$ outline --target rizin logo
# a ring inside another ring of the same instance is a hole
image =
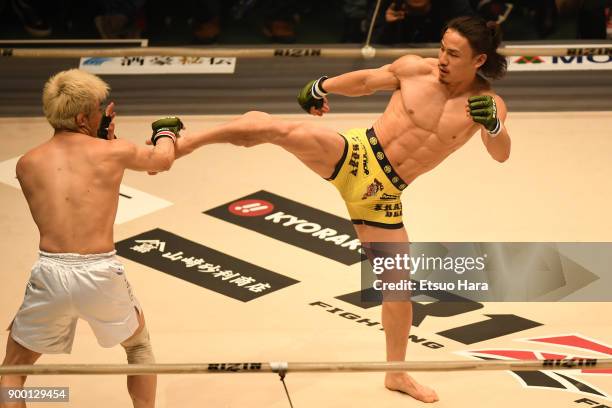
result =
[[[515,60],[514,62],[518,64],[540,64],[545,62],[541,57],[537,56],[522,56]]]
[[[560,372],[550,371],[535,371],[531,372],[511,372],[527,387],[533,387],[566,391],[600,396],[606,398],[610,398],[606,393],[585,382],[580,381],[571,375]],[[545,351],[523,350],[509,350],[494,349],[490,350],[477,350],[461,353],[468,356],[487,360],[531,360],[554,359],[579,359],[584,357],[571,354],[561,354]],[[542,344],[555,345],[608,356],[612,356],[612,348],[600,342],[592,340],[580,335],[562,335],[558,336],[524,339],[524,341]],[[612,369],[581,369],[579,374],[604,375],[612,374]]]
[[[270,213],[274,210],[274,205],[268,201],[256,199],[250,199],[248,200],[243,200],[235,202],[229,205],[228,208],[230,212],[236,215],[247,217],[254,217],[266,215]]]

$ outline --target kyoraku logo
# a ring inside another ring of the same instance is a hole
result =
[[[342,263],[346,265],[350,265],[360,262],[361,246],[351,222],[343,218],[266,191],[260,191],[248,196],[239,198],[233,201],[204,212],[206,214],[260,233],[270,237]]]

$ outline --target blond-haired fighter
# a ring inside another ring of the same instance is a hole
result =
[[[153,123],[153,148],[139,146],[114,136],[114,104],[110,102],[104,114],[103,105],[109,93],[109,86],[98,77],[81,70],[73,69],[53,75],[45,85],[43,93],[43,110],[55,133],[50,139],[26,153],[17,163],[16,174],[40,234],[40,256],[32,269],[23,302],[12,323],[3,365],[34,364],[42,353],[70,353],[78,317],[89,323],[101,347],[111,347],[122,343],[129,363],[153,363],[154,359],[141,307],[132,292],[121,263],[114,255],[113,226],[118,205],[119,189],[125,169],[144,171],[165,171],[171,167],[175,156],[174,143],[182,124],[178,118],[165,118]],[[128,389],[135,407],[154,407],[156,376],[129,376]],[[22,387],[26,378],[19,376],[3,376],[0,382],[1,387]],[[0,403],[4,407],[25,406],[24,402]]]
[[[247,147],[267,142],[279,145],[293,154],[316,173],[332,182],[341,193],[362,243],[377,242],[408,242],[408,236],[402,222],[401,192],[418,176],[431,170],[470,139],[478,131],[488,152],[497,161],[504,162],[510,155],[510,139],[503,122],[506,117],[506,108],[502,99],[494,93],[489,82],[483,76],[500,79],[506,71],[506,59],[496,52],[501,39],[498,28],[477,17],[460,17],[449,22],[443,37],[437,59],[408,55],[380,68],[355,71],[334,77],[311,81],[299,94],[300,105],[311,114],[321,115],[329,111],[326,95],[364,96],[382,90],[393,91],[385,111],[369,129],[354,129],[339,133],[331,129],[310,124],[281,121],[263,112],[250,112],[236,120],[189,136],[178,142],[179,156],[205,144],[226,142]],[[409,331],[412,321],[412,304],[408,301],[397,302],[383,301],[382,318],[385,331],[387,360],[400,361],[405,359]],[[432,402],[439,400],[436,392],[418,383],[406,373],[387,373],[384,383],[388,389],[404,392],[421,401]]]

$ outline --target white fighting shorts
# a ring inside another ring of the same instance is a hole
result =
[[[63,253],[48,253],[40,251],[39,259],[33,267],[26,289],[24,300],[12,323],[11,336],[16,342],[33,351],[40,353],[70,353],[73,341],[78,318],[82,318],[89,323],[100,345],[104,347],[112,347],[131,337],[139,325],[137,311],[141,311],[139,303],[133,295],[122,264],[115,256],[115,251],[109,253],[86,255]]]

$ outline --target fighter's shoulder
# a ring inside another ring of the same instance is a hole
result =
[[[485,95],[494,96],[496,95],[493,89],[490,81],[485,77],[478,74],[475,82],[473,88],[476,94],[481,95]]]
[[[43,144],[33,148],[29,150],[19,158],[16,164],[17,172],[22,171],[27,169],[33,166],[48,156],[48,148],[45,147],[45,144]]]
[[[498,100],[502,100],[502,98],[497,94],[493,88],[491,83],[485,77],[478,76],[476,83],[474,87],[474,95],[486,95],[491,96]]]
[[[432,65],[431,58],[425,58],[415,55],[406,55],[397,59],[391,64],[390,69],[397,75],[401,76],[424,75],[432,72],[435,65]]]
[[[38,172],[40,169],[44,169],[46,164],[55,156],[49,146],[49,142],[42,143],[43,144],[33,147],[21,156],[17,161],[15,168],[15,173],[18,179],[22,180],[24,175],[31,175]]]
[[[15,169],[17,178],[20,178],[24,173],[30,167],[32,162],[32,158],[31,151],[29,151],[19,158],[16,164],[16,168]]]
[[[115,139],[111,140],[99,140],[103,143],[106,153],[116,158],[123,158],[127,156],[133,155],[137,150],[137,146],[129,140],[123,139]]]
[[[501,96],[496,93],[493,89],[491,85],[487,80],[483,78],[481,84],[478,84],[473,95],[485,95],[490,96],[494,99],[499,112],[503,112],[502,116],[504,119],[507,109],[505,102]]]

